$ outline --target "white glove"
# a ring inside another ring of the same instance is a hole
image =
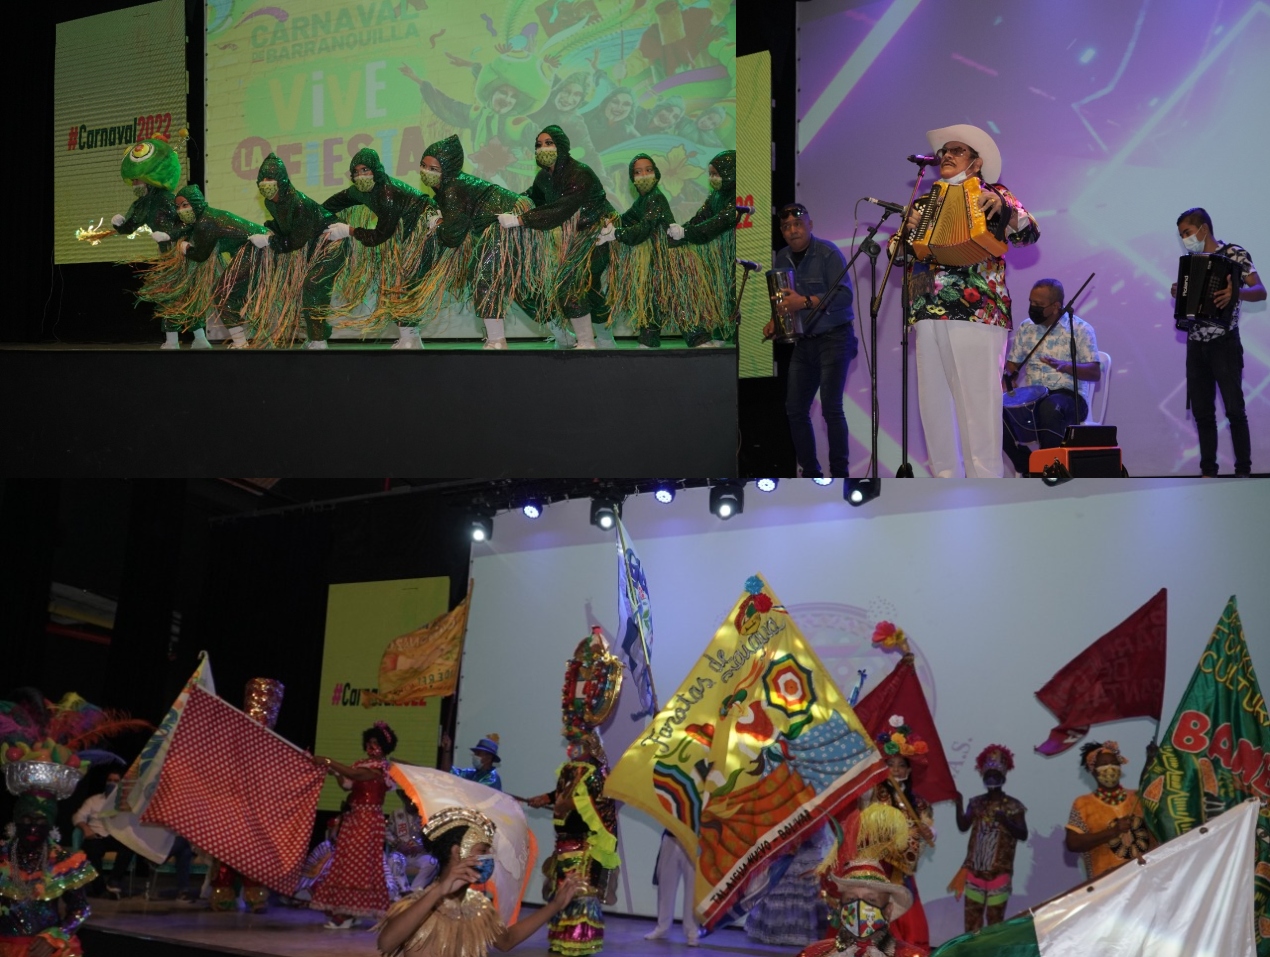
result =
[[[267,233],[263,234],[253,234],[249,236],[249,240],[257,249],[262,249],[269,245],[270,234]]]
[[[505,229],[517,228],[522,225],[517,214],[507,213],[499,213],[498,218],[500,226]]]
[[[350,234],[350,227],[347,223],[341,222],[335,222],[326,229],[324,234],[327,239],[337,241],[347,238]]]
[[[151,234],[151,238],[157,243],[162,243],[170,241],[171,238],[169,234],[161,231],[153,231]]]
[[[616,230],[614,224],[608,223],[602,229],[596,243],[597,246],[613,241],[616,237]]]
[[[182,239],[178,244],[178,251],[183,256],[188,256],[188,251],[191,247],[191,243]]]
[[[112,225],[116,228],[120,227],[126,222],[125,217],[121,214],[115,214],[111,219]]]
[[[667,233],[670,238],[677,241],[683,239],[685,234],[683,226],[673,222],[668,228]]]
[[[435,229],[438,224],[442,221],[442,214],[435,211],[429,215],[426,222],[427,228],[429,230]]]

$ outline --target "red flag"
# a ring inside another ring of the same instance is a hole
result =
[[[912,759],[913,790],[930,803],[955,799],[956,788],[950,768],[911,656],[905,654],[891,673],[858,702],[854,710],[874,741],[889,728],[889,719],[896,714],[929,746],[924,759]]]
[[[1161,715],[1165,678],[1167,603],[1167,592],[1164,588],[1121,623],[1092,644],[1064,666],[1037,694],[1041,702],[1055,714],[1059,721],[1047,740],[1034,750],[1051,756],[1067,750],[1084,736],[1092,724],[1134,717],[1153,717],[1158,721]]]
[[[155,794],[143,814],[143,822],[163,824],[241,873],[284,895],[294,894],[305,856],[324,774],[302,751],[216,696],[194,686],[173,737]]]

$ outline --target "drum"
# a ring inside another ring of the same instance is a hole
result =
[[[766,273],[773,320],[776,331],[774,341],[785,343],[793,343],[804,337],[801,314],[797,312],[789,314],[783,313],[779,307],[784,298],[794,291],[795,272],[790,269],[771,269]]]
[[[1039,385],[1029,385],[1015,388],[1003,394],[1003,410],[1012,432],[1019,443],[1039,441],[1033,412],[1037,403],[1048,395],[1049,391],[1046,387]]]

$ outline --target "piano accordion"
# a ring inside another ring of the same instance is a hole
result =
[[[958,186],[936,181],[926,198],[919,222],[910,241],[918,261],[954,266],[970,265],[1003,255],[1008,245],[990,232],[983,210],[978,206],[978,198],[984,191],[979,179],[973,176]]]
[[[1187,331],[1200,322],[1213,324],[1229,330],[1232,323],[1242,282],[1242,265],[1232,259],[1214,254],[1189,254],[1180,256],[1174,315],[1176,329]],[[1228,281],[1232,281],[1234,294],[1224,308],[1216,306],[1213,300],[1214,293],[1226,286]]]

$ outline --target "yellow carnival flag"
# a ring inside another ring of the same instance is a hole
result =
[[[710,926],[725,914],[766,860],[851,804],[861,792],[885,777],[886,765],[862,725],[789,614],[759,575],[747,579],[745,591],[683,683],[611,772],[605,792],[645,811],[671,831],[696,862],[695,897],[698,914]]]
[[[472,585],[470,581],[468,594],[457,606],[420,628],[393,639],[384,651],[380,661],[377,693],[363,696],[363,703],[368,707],[372,704],[407,705],[420,702],[425,698],[454,694],[470,606]]]

